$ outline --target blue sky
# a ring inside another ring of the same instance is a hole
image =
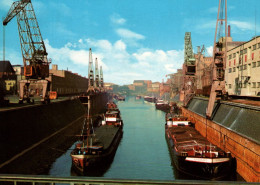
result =
[[[79,0],[75,1],[53,0],[32,0],[32,2],[43,38],[48,52],[48,57],[52,59],[52,64],[58,64],[59,69],[68,69],[83,76],[87,76],[88,66],[88,51],[91,46],[94,59],[96,56],[103,67],[105,82],[112,82],[118,84],[129,84],[136,80],[142,80],[162,81],[166,74],[172,73],[182,66],[184,56],[183,55],[184,38],[185,32],[191,32],[193,48],[196,52],[196,46],[201,46],[204,44],[210,55],[212,51],[217,14],[218,0],[141,0],[137,1],[129,0]],[[260,0],[228,0],[228,22],[231,26],[231,35],[234,41],[249,41],[255,34],[260,36],[260,11],[256,9],[260,4]],[[22,64],[22,60],[16,18],[6,26],[6,59],[11,61],[14,64]],[[13,1],[11,0],[0,0],[0,16],[5,17]],[[2,37],[2,27],[0,30],[0,58],[2,59],[3,50]]]

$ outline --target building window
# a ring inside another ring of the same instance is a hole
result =
[[[236,65],[236,59],[234,59],[234,65]]]
[[[256,82],[252,82],[252,88],[256,88]]]
[[[252,62],[252,68],[255,68],[256,66],[256,62]]]
[[[229,58],[230,60],[232,56],[232,55],[230,53]]]
[[[245,71],[247,68],[247,64],[245,64],[243,68]]]
[[[246,54],[247,54],[247,48],[245,48],[243,53]]]
[[[254,60],[254,53],[251,54],[251,59]]]
[[[256,50],[256,45],[257,44],[253,45],[253,50]]]
[[[236,56],[236,53],[233,53],[233,58],[237,57]]]
[[[229,61],[229,68],[231,65],[231,61]]]
[[[258,43],[258,48],[260,48],[260,43]]]
[[[229,73],[233,72],[232,71],[232,68],[229,68]]]
[[[237,71],[236,70],[235,66],[234,68],[233,66],[233,72]]]
[[[257,87],[260,88],[260,82],[257,82]]]
[[[239,67],[239,71],[241,71],[243,66],[237,66]]]
[[[232,88],[232,84],[229,84],[229,87],[227,88],[231,89]]]
[[[260,67],[260,61],[257,62],[257,67]]]
[[[247,55],[245,55],[245,62],[247,62]]]

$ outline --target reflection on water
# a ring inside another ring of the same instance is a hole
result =
[[[123,179],[146,179],[169,180],[173,180],[174,178],[173,168],[172,168],[164,133],[164,122],[165,115],[162,111],[156,110],[154,104],[146,103],[142,100],[136,100],[135,97],[128,97],[125,102],[119,102],[117,103],[120,110],[123,121],[124,121],[123,136],[113,160],[113,161],[101,167],[97,167],[96,169],[92,169],[83,175],[93,177],[116,178]],[[71,176],[78,175],[71,168],[72,164],[70,156],[70,149],[55,161],[50,171],[50,175],[63,176]],[[74,144],[71,148],[74,148]]]

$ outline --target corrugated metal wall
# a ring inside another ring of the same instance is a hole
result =
[[[215,113],[213,116],[213,122],[217,123],[231,130],[252,140],[260,144],[260,108],[258,108],[250,106],[245,106],[235,103],[230,104],[225,102],[221,102],[216,108],[217,103],[215,103]],[[188,106],[188,110],[192,111],[205,117],[205,114],[208,103],[208,99],[198,98],[193,98]]]

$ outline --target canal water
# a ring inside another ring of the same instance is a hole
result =
[[[155,104],[144,102],[143,99],[137,100],[133,97],[127,97],[125,101],[119,102],[117,103],[121,112],[121,116],[124,122],[123,132],[123,136],[113,160],[111,164],[103,169],[95,169],[95,172],[86,174],[85,176],[93,177],[125,179],[138,179],[161,180],[174,180],[175,178],[165,138],[164,128],[165,118],[165,113],[155,109]],[[63,176],[65,177],[78,175],[70,169],[72,164],[71,160],[70,153],[74,146],[73,144],[70,149],[59,158],[55,162],[52,166],[49,174],[53,176]]]

